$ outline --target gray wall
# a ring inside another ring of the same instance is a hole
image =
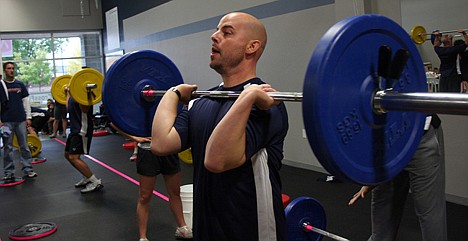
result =
[[[282,91],[301,91],[306,68],[315,46],[325,32],[337,21],[346,17],[368,13],[376,13],[385,15],[400,23],[409,32],[414,25],[424,25],[428,31],[435,29],[455,29],[459,27],[466,28],[468,3],[466,0],[451,0],[443,2],[432,0],[309,0],[257,0],[253,1],[199,0],[194,1],[174,0],[136,14],[132,13],[121,22],[122,49],[127,53],[135,50],[152,49],[160,52],[172,59],[181,71],[185,82],[198,84],[202,90],[219,83],[219,76],[208,67],[210,47],[210,37],[222,15],[232,11],[244,11],[249,12],[260,18],[265,23],[269,36],[269,42],[258,68],[258,75]],[[94,0],[89,1],[90,16],[63,16],[62,0],[1,0],[0,31],[76,30],[81,29],[102,29],[102,13],[97,13]],[[468,155],[468,148],[464,148],[468,141],[466,117],[442,115],[445,134],[447,158],[447,196],[450,201],[468,205],[468,190],[465,186],[468,181],[468,163],[465,159]],[[309,147],[307,139],[303,137],[302,106],[298,103],[291,103],[286,104],[289,112],[290,130],[285,143],[285,163],[291,165],[319,171],[324,171]],[[438,60],[428,42],[419,47],[424,60],[438,65]],[[127,3],[120,0],[106,0],[106,4],[110,9],[113,2],[117,5]],[[119,15],[127,15],[125,7],[119,6]]]
[[[100,5],[100,0],[21,0],[1,0],[0,21],[0,32],[50,31],[62,31],[85,30],[102,30],[102,11]]]
[[[408,31],[406,32],[411,32],[411,29],[415,26],[423,26],[426,30],[426,32],[430,33],[434,30],[439,30],[443,31],[445,30],[468,29],[468,1],[464,0],[448,0],[443,2],[435,0],[401,0],[402,4],[402,27]],[[432,47],[431,41],[427,41],[423,44],[418,46],[419,49],[424,62],[430,62],[434,67],[439,67],[440,62]]]

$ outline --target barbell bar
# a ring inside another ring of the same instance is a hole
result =
[[[431,33],[427,33],[426,29],[423,26],[417,25],[413,27],[410,33],[411,38],[415,44],[422,44],[427,40],[427,36],[429,36],[433,34]],[[439,34],[443,34],[452,33],[458,32],[458,30],[449,30],[447,31],[439,31]],[[459,37],[463,35],[461,35],[455,35],[452,37]],[[468,31],[468,29],[461,29],[464,31]]]
[[[198,91],[198,90],[191,93],[192,98],[200,98],[204,97],[217,98],[238,98],[241,92],[233,91]],[[280,101],[302,102],[302,98],[303,96],[302,92],[270,92],[267,94],[274,99]],[[145,100],[150,102],[155,100],[151,97],[161,97],[168,91],[164,90],[151,90],[152,87],[148,86],[144,86],[146,87],[142,91],[142,96]]]
[[[450,30],[446,31],[438,31],[439,35],[440,34],[455,33],[459,31],[457,30]],[[428,36],[432,35],[432,33],[425,33],[426,36]],[[463,31],[468,31],[468,29],[460,29]]]
[[[102,88],[103,84],[104,76],[96,70],[91,68],[85,68],[72,75],[68,75],[68,74],[57,77],[53,82],[51,86],[51,93],[54,99],[59,103],[65,105],[66,103],[66,94],[65,90],[67,87],[73,99],[82,105],[90,106],[101,102],[102,98]]]
[[[390,180],[404,168],[412,157],[424,132],[424,124],[427,115],[432,113],[468,115],[468,98],[466,94],[444,93],[427,93],[428,88],[423,63],[418,51],[408,34],[394,20],[378,15],[363,15],[345,19],[332,26],[321,39],[315,49],[306,71],[302,93],[290,92],[277,92],[273,98],[289,101],[302,101],[304,127],[310,145],[318,160],[326,170],[338,178],[364,185],[374,185]],[[182,76],[173,62],[161,53],[149,50],[143,50],[126,54],[112,65],[108,71],[104,83],[102,97],[104,106],[111,120],[123,131],[136,136],[151,136],[152,121],[161,96],[170,88],[183,83]],[[236,98],[239,93],[210,92],[196,91],[193,96],[219,98]],[[387,51],[381,52],[383,45]]]
[[[468,95],[464,94],[440,93],[427,93],[423,92],[417,93],[398,93],[394,92],[390,89],[377,91],[373,99],[374,107],[374,111],[382,114],[391,111],[413,111],[444,114],[463,115],[468,115]],[[200,98],[204,97],[217,98],[238,98],[241,92],[231,91],[193,91],[191,94],[193,98]],[[270,92],[267,94],[277,101],[302,102],[303,92]],[[155,101],[153,97],[161,97],[168,91],[164,90],[146,90],[150,86],[145,86],[144,90],[141,91],[142,98],[149,102]]]
[[[303,223],[303,229],[306,231],[315,232],[324,236],[331,238],[335,240],[342,241],[349,241],[349,239],[344,238],[335,234],[329,232],[318,228],[313,226],[308,223]]]

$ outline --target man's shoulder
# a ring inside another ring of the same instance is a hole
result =
[[[23,86],[26,86],[23,82],[17,79],[14,79],[13,82],[10,83],[15,84]]]

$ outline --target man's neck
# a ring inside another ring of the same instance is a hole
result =
[[[4,81],[10,83],[14,82],[14,78],[8,78],[8,77],[4,79]]]
[[[233,69],[229,72],[223,73],[225,74],[221,74],[223,81],[225,87],[232,87],[240,84],[246,81],[256,77],[256,70],[255,66],[253,67],[248,65]]]
[[[224,87],[231,87],[236,86],[251,79],[256,77],[256,75],[248,75],[244,76],[241,76],[243,77],[237,76],[223,76],[223,79]]]

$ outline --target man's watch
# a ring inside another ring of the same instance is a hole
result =
[[[181,94],[177,88],[176,87],[172,87],[171,90],[172,92],[176,93],[180,101],[181,97]]]

